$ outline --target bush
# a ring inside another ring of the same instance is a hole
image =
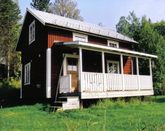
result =
[[[11,77],[9,80],[9,82],[7,79],[3,79],[0,83],[0,88],[14,88],[19,89],[21,85],[20,80],[16,78]]]

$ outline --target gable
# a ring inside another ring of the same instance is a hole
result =
[[[24,26],[27,26],[26,23],[30,19],[27,17],[33,17],[45,26],[58,27],[63,28],[69,30],[74,30],[82,32],[89,34],[91,34],[102,37],[106,37],[110,39],[114,39],[118,41],[123,41],[125,44],[125,42],[132,43],[137,43],[137,42],[130,38],[107,28],[92,24],[91,24],[84,22],[60,16],[49,13],[44,12],[32,9],[27,9],[27,14],[26,12],[25,20],[23,24],[23,28],[21,32],[20,38],[18,42],[17,50],[20,50],[19,44],[22,38],[21,37],[24,32]]]

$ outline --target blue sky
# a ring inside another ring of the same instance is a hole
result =
[[[83,17],[85,21],[90,23],[97,24],[101,22],[103,25],[112,29],[115,29],[115,26],[119,20],[120,17],[123,16],[128,16],[128,15],[130,11],[134,11],[138,17],[144,16],[145,15],[149,18],[154,22],[165,20],[165,0],[76,0],[79,8],[81,12],[81,16]],[[25,16],[24,15],[25,11],[27,7],[30,8],[30,2],[33,0],[19,0],[19,3],[21,11],[21,15]]]

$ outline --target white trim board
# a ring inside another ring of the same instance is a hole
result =
[[[81,99],[93,99],[104,98],[108,98],[123,97],[127,97],[138,96],[142,96],[153,95],[154,93],[154,91],[152,90],[145,90],[141,91],[111,91],[107,92],[109,91],[105,92],[81,92]]]
[[[127,55],[127,54],[131,55],[129,56],[134,55],[134,57],[137,56],[143,57],[154,58],[159,58],[155,55],[144,53],[134,51],[122,49],[110,47],[106,46],[98,45],[90,43],[83,42],[77,41],[73,42],[65,42],[61,44],[63,45],[76,47],[80,47],[90,49],[102,51],[115,52],[118,54],[122,54]]]

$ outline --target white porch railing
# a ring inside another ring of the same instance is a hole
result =
[[[71,75],[67,75],[65,76],[61,76],[60,79],[60,91],[59,89],[60,93],[69,93],[71,90]]]
[[[81,92],[102,92],[111,91],[132,90],[149,90],[153,89],[152,82],[152,76],[142,75],[138,75],[114,74],[95,73],[86,72],[82,72],[81,77]]]

